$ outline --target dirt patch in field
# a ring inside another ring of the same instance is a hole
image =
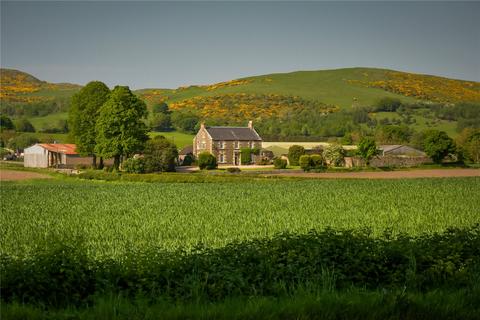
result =
[[[40,179],[48,179],[52,178],[51,176],[44,174],[33,172],[24,171],[4,170],[0,170],[0,181],[10,181],[19,180]]]
[[[393,171],[377,172],[345,172],[333,173],[329,172],[325,173],[291,173],[285,172],[274,174],[279,176],[296,177],[316,178],[339,179],[393,179],[416,178],[430,178],[453,177],[480,177],[480,169],[430,169],[428,170]],[[264,175],[269,177],[269,174]]]

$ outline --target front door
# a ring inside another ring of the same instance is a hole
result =
[[[240,163],[240,154],[237,152],[235,152],[234,155],[234,165],[238,166]]]

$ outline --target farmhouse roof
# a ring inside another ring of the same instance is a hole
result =
[[[222,127],[216,126],[218,127],[206,127],[207,132],[209,133],[213,140],[240,140],[259,141],[263,140],[253,128],[245,127]]]
[[[52,152],[60,153],[70,155],[74,155],[78,154],[76,151],[76,145],[74,144],[39,144],[39,145],[48,150]]]

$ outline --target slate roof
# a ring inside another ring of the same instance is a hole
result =
[[[194,154],[193,153],[193,145],[191,145],[184,147],[179,153],[179,155],[186,155],[190,153]]]
[[[206,127],[207,132],[209,133],[213,140],[222,140],[227,141],[231,140],[238,141],[236,140],[245,141],[245,140],[252,141],[262,141],[261,137],[256,133],[256,131],[248,127]]]

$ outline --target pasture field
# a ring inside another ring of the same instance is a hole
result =
[[[161,135],[173,142],[177,147],[180,151],[183,147],[190,145],[193,145],[193,141],[194,135],[175,131],[171,131],[169,132],[150,132],[149,135],[152,138],[156,136]]]
[[[36,130],[36,131],[40,131],[43,129],[49,128],[49,127],[57,125],[59,121],[63,120],[67,121],[68,119],[68,112],[58,112],[60,113],[55,113],[40,117],[32,117],[28,118],[28,119],[32,124]]]
[[[0,226],[1,252],[21,255],[34,250],[35,245],[47,241],[51,237],[62,238],[76,236],[83,238],[90,254],[96,257],[121,257],[128,249],[154,247],[168,250],[189,249],[200,243],[208,247],[220,247],[234,241],[256,238],[268,238],[282,232],[305,234],[311,229],[320,230],[330,227],[337,229],[351,229],[370,228],[374,235],[381,235],[387,228],[395,234],[403,233],[413,235],[443,231],[450,227],[469,227],[480,221],[480,178],[467,178],[398,180],[325,180],[303,181],[268,180],[252,182],[248,181],[204,184],[182,183],[158,184],[63,180],[14,183],[4,182],[1,187],[1,198],[2,222]]]

